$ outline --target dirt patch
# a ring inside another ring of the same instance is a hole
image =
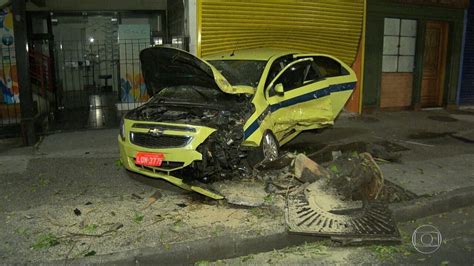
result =
[[[456,132],[433,132],[425,131],[421,131],[419,132],[410,134],[408,137],[410,139],[416,139],[414,140],[421,139],[429,139],[442,138],[453,134]]]
[[[418,197],[413,193],[389,181],[385,179],[384,181],[384,185],[381,190],[378,197],[378,200],[385,203],[393,203],[412,200]]]
[[[403,151],[410,150],[405,147],[398,144],[387,141],[376,142],[372,142],[374,143],[358,141],[360,142],[354,142],[342,144],[329,145],[322,149],[313,153],[312,153],[307,156],[316,162],[321,163],[332,161],[334,158],[334,152],[346,153],[353,154],[357,154],[367,152],[371,154],[374,158],[381,159],[385,161],[398,162],[401,156],[398,152]]]
[[[442,122],[456,122],[459,120],[452,117],[443,115],[434,115],[432,116],[428,116],[428,119]]]
[[[390,153],[393,153],[405,151],[411,150],[410,149],[397,143],[388,141],[379,141],[377,142],[373,142],[377,145],[379,145],[383,147],[386,151]]]
[[[282,147],[282,151],[292,152],[297,153],[304,153],[306,154],[315,152],[320,150],[326,147],[327,145],[328,144],[319,143],[315,143],[313,142],[309,143],[303,142],[305,143],[298,143],[286,145]]]
[[[283,209],[284,203],[283,197],[276,196],[269,200],[265,201],[266,205],[259,208],[235,208],[222,202],[218,204],[210,204],[201,197],[197,198],[183,195],[173,196],[164,196],[146,208],[149,197],[140,198],[125,194],[121,199],[111,202],[87,202],[82,205],[45,205],[25,211],[13,212],[6,213],[0,220],[3,224],[0,236],[3,240],[0,244],[0,260],[7,263],[59,261],[90,256],[119,252],[148,247],[155,247],[159,249],[170,249],[174,243],[216,237],[230,232],[235,233],[251,230],[262,233],[280,228],[284,223]]]

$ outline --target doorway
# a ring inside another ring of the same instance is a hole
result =
[[[435,21],[428,21],[426,25],[424,48],[423,73],[421,91],[421,108],[437,107],[441,107],[443,103],[446,66],[447,49],[448,41],[448,30],[449,26],[447,22]]]

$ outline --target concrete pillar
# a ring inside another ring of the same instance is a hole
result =
[[[189,52],[194,55],[197,55],[197,39],[198,35],[197,30],[197,1],[195,0],[188,0],[187,3],[186,10],[185,10],[187,17],[186,25],[187,29],[187,36],[189,36]]]
[[[18,82],[20,93],[21,122],[22,134],[24,144],[30,146],[36,144],[36,136],[34,124],[34,104],[32,90],[30,82],[28,49],[27,32],[26,7],[25,0],[14,0],[12,3],[12,7],[14,27],[16,61],[18,77]]]

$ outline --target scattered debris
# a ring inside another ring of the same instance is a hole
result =
[[[80,210],[77,208],[75,210],[74,208],[74,213],[76,216],[80,216],[82,214]]]
[[[110,226],[109,229],[99,234],[78,233],[74,232],[69,232],[68,231],[69,235],[77,237],[97,237],[99,238],[112,233],[116,232],[123,227],[123,224],[121,223],[115,223]],[[142,218],[143,220],[143,215]]]
[[[265,183],[260,181],[244,180],[236,180],[234,181],[221,181],[213,183],[213,188],[219,192],[220,194],[224,195],[228,203],[235,205],[251,207],[255,207],[262,206],[265,202],[265,198],[268,194],[265,190]]]
[[[418,142],[410,141],[403,141],[406,143],[416,145],[428,147],[435,147],[435,145],[427,144]]]
[[[294,174],[297,179],[304,183],[308,182],[311,183],[316,181],[322,178],[329,178],[331,175],[331,173],[303,154],[298,154],[295,159],[294,164]]]
[[[337,188],[339,194],[346,200],[371,200],[376,199],[382,188],[384,180],[382,173],[380,169],[372,157],[369,153],[363,153],[359,154],[345,154],[327,165],[331,169],[338,169],[336,170],[331,170],[332,174],[329,179],[326,178],[329,187]]]
[[[134,193],[130,196],[134,199],[140,200],[144,200],[142,199],[144,198]]]
[[[179,206],[177,207],[184,208],[188,206],[188,205],[184,203],[179,203],[175,205]]]
[[[153,195],[152,195],[148,198],[148,202],[147,203],[142,209],[143,210],[148,208],[149,207],[159,199],[163,196],[162,195],[161,192],[157,190],[157,191],[154,192]]]
[[[322,149],[309,154],[308,157],[314,161],[320,163],[328,162],[336,159],[335,157],[339,156],[345,153],[362,153],[367,152],[371,154],[374,158],[381,159],[391,162],[399,162],[401,155],[397,152],[408,150],[407,148],[395,143],[386,141],[373,142],[369,143],[360,141],[348,143],[333,145],[328,145],[323,148]]]

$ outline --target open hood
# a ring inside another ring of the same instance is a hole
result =
[[[185,51],[173,48],[161,47],[153,47],[144,49],[140,53],[140,59],[143,76],[149,96],[153,96],[164,88],[168,87],[183,86],[199,86],[219,89],[224,92],[232,94],[247,93],[253,93],[253,90],[246,88],[233,88],[218,70],[208,63],[200,59]]]

